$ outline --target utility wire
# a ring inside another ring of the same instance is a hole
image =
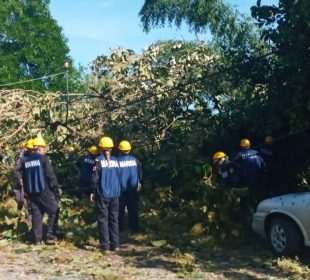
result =
[[[61,72],[59,73],[48,75],[43,76],[39,78],[36,78],[28,80],[21,81],[15,82],[4,84],[0,84],[0,87],[9,86],[13,85],[26,83],[38,80],[40,80],[52,77],[58,76],[64,74],[65,74],[65,72]]]
[[[98,112],[95,113],[87,116],[66,121],[66,124],[74,122],[77,120],[84,120],[89,118],[93,118],[99,115],[106,113],[112,112],[119,109],[138,103],[163,94],[164,93],[160,92],[145,97],[140,99],[131,101],[121,105]],[[221,70],[215,73],[212,73],[196,80],[191,82],[192,83],[178,85],[174,87],[170,88],[170,90],[174,90],[179,88],[181,86],[187,86],[187,85],[206,80],[208,78],[220,75],[229,71],[230,70],[234,69],[238,66],[243,65],[249,63],[253,60],[255,59],[255,60],[267,57],[274,54],[270,53],[269,53],[264,55],[253,58],[250,58],[248,61],[241,63],[233,65],[232,66]],[[149,143],[145,145],[141,145],[136,148],[139,148],[145,147],[147,146],[151,146],[158,142],[160,142],[160,140],[159,140],[152,143]],[[183,132],[179,135],[185,134],[188,132]],[[98,93],[97,89],[95,93]],[[174,134],[172,135],[176,135],[178,134]]]

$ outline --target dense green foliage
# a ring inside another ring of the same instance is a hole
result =
[[[146,0],[139,14],[143,27],[146,32],[155,27],[161,27],[168,23],[170,25],[174,24],[179,28],[182,23],[186,23],[191,31],[196,33],[211,32],[212,42],[221,47],[223,52],[235,53],[242,50],[244,55],[252,53],[261,42],[258,38],[257,30],[250,18],[247,18],[234,9],[229,5],[223,1],[213,0],[210,1],[198,0],[193,1],[189,0],[159,0],[155,1],[151,0]]]
[[[258,0],[257,6],[252,7],[252,14],[259,29],[255,31],[250,21],[239,16],[231,8],[218,1],[182,1],[181,6],[177,1],[169,0],[165,1],[146,1],[140,13],[142,23],[147,31],[152,27],[158,27],[168,23],[175,23],[178,27],[183,20],[196,32],[210,30],[217,50],[222,60],[223,72],[215,82],[218,86],[217,107],[219,111],[216,130],[217,134],[216,143],[209,136],[207,140],[207,147],[215,147],[218,142],[225,151],[236,151],[238,140],[242,137],[249,137],[256,143],[261,142],[266,134],[273,134],[278,140],[277,145],[280,152],[279,169],[288,174],[282,182],[287,186],[291,184],[291,190],[296,190],[296,174],[303,173],[307,169],[309,162],[308,153],[309,123],[309,66],[305,62],[309,57],[309,3],[305,1],[279,1],[279,6],[262,6]],[[220,9],[224,16],[217,20],[212,19]],[[233,30],[230,30],[227,24],[227,18],[233,19]],[[293,144],[295,153],[286,152]],[[240,32],[242,26],[248,26],[245,32]],[[230,40],[221,40],[221,38],[230,38]],[[218,35],[217,30],[224,31]],[[295,135],[296,131],[304,131]],[[227,17],[227,10],[231,16]],[[227,33],[231,37],[225,37]],[[238,44],[238,48],[233,47]],[[296,136],[287,136],[292,134]]]
[[[18,87],[22,88],[38,90],[65,90],[65,80],[62,75],[49,78],[45,76],[63,72],[64,59],[69,59],[69,49],[66,44],[66,40],[63,35],[61,29],[51,15],[48,6],[50,2],[45,0],[19,1],[10,1],[2,0],[0,3],[0,84],[12,83],[37,78],[46,77],[29,83],[17,85]],[[14,86],[5,88],[16,88],[15,84]]]
[[[282,191],[296,191],[308,189],[309,175],[309,80],[309,67],[305,62],[309,57],[309,5],[306,0],[294,1],[280,1],[279,7],[258,6],[251,8],[259,29],[254,28],[253,22],[240,16],[229,7],[218,1],[172,1],[146,1],[140,13],[145,29],[169,22],[179,26],[183,20],[195,31],[211,30],[215,41],[207,45],[203,42],[159,42],[151,46],[139,55],[128,49],[115,49],[108,55],[98,56],[91,65],[92,72],[86,80],[88,91],[84,94],[70,94],[70,104],[61,93],[47,93],[43,95],[28,91],[1,91],[1,104],[0,143],[15,144],[26,139],[29,135],[41,133],[50,144],[50,151],[61,178],[67,178],[64,157],[69,146],[74,146],[78,155],[82,154],[89,145],[96,144],[103,134],[112,136],[116,142],[126,138],[133,143],[134,153],[142,161],[144,168],[144,197],[141,202],[143,223],[148,231],[159,230],[165,239],[171,236],[171,230],[191,236],[207,233],[223,237],[240,235],[240,224],[233,223],[241,218],[247,223],[246,215],[239,215],[240,199],[246,194],[233,191],[222,191],[211,166],[211,156],[218,150],[223,150],[232,154],[237,151],[240,138],[249,137],[255,145],[263,141],[265,135],[274,134],[279,153],[278,166]],[[69,112],[65,109],[69,105]]]
[[[284,0],[279,2],[279,7],[261,6],[258,1],[258,6],[252,8],[252,15],[257,19],[258,23],[263,29],[263,39],[269,43],[269,48],[276,57],[270,62],[272,70],[266,73],[261,73],[262,77],[266,78],[269,88],[272,93],[270,102],[273,106],[274,113],[282,118],[282,122],[286,125],[288,130],[300,129],[309,126],[310,92],[309,76],[310,70],[310,66],[304,61],[308,61],[310,57],[309,44],[310,46],[310,6],[309,1],[300,0],[298,1],[288,1]]]
[[[310,6],[308,1],[301,0],[295,1],[289,1],[283,0],[279,2],[279,6],[262,6],[258,0],[257,6],[252,7],[252,14],[263,31],[262,38],[268,43],[270,51],[274,57],[268,61],[268,65],[269,71],[260,71],[261,80],[265,83],[269,93],[267,105],[263,113],[267,124],[271,132],[280,136],[295,133],[294,135],[286,138],[282,138],[279,142],[283,154],[281,166],[285,174],[283,183],[289,185],[289,189],[295,190],[301,187],[308,188],[309,184],[309,166],[310,160],[309,155],[310,147],[309,142],[310,122],[310,89],[309,78],[310,70],[309,65],[304,62],[309,60],[310,56],[309,45],[310,47]],[[290,151],[291,147],[295,150]]]

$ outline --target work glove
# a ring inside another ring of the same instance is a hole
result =
[[[62,196],[63,192],[61,187],[60,185],[57,189],[58,195],[60,198]]]
[[[142,189],[142,185],[140,181],[138,184],[137,192],[140,192]]]

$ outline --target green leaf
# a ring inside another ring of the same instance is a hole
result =
[[[155,247],[160,247],[164,246],[167,242],[166,240],[158,240],[154,241],[149,242]]]

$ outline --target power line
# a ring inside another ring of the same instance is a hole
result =
[[[134,100],[121,105],[113,108],[102,110],[104,111],[97,112],[88,116],[83,117],[70,120],[67,121],[66,124],[74,122],[77,120],[84,120],[89,118],[93,118],[99,115],[110,112],[138,103],[163,94],[164,93],[160,92],[145,97],[138,100]],[[208,78],[220,75],[229,71],[233,69],[238,66],[252,62],[250,61],[254,59],[256,59],[255,60],[267,57],[274,54],[270,53],[264,55],[249,59],[249,61],[233,65],[230,67],[224,69],[215,73],[212,73],[189,83],[185,84],[178,85],[174,87],[170,88],[170,90],[178,89],[181,86],[186,86],[193,83],[200,82]],[[150,146],[154,145],[156,142],[160,142],[162,140],[159,140],[145,145],[141,145],[135,148],[139,149],[143,147]],[[179,134],[181,135],[185,134],[188,132],[183,132]],[[101,97],[97,96],[95,96],[99,98]],[[96,93],[98,93],[97,90]],[[176,135],[178,134],[173,134]]]
[[[88,116],[83,117],[70,120],[66,119],[65,126],[69,123],[75,122],[77,120],[84,120],[89,118],[93,118],[99,115],[110,112],[138,103],[163,94],[164,93],[160,92],[145,97],[138,100],[134,100],[118,106],[98,112],[95,113]],[[233,65],[230,67],[226,68],[214,73],[212,73],[203,77],[186,84],[179,84],[176,86],[169,89],[169,90],[173,90],[177,89],[181,86],[185,87],[185,86],[198,82],[200,82],[208,78],[220,75],[229,71],[237,67],[238,66],[249,63],[253,60],[255,60],[267,57],[273,54],[269,53],[264,55],[252,58],[249,58],[248,61],[241,63]],[[0,85],[0,87],[11,85],[19,84],[33,81],[38,80],[45,78],[66,74],[66,72],[62,72],[60,73],[44,76],[43,77],[29,80],[16,82],[14,83],[9,83]],[[98,93],[97,90],[96,93]],[[67,103],[68,105],[68,100]]]
[[[58,76],[64,74],[65,74],[65,72],[61,72],[59,73],[48,75],[43,76],[39,78],[36,78],[28,80],[21,81],[15,82],[4,84],[0,84],[0,87],[9,86],[13,85],[26,83],[38,80],[40,80],[52,77]]]

